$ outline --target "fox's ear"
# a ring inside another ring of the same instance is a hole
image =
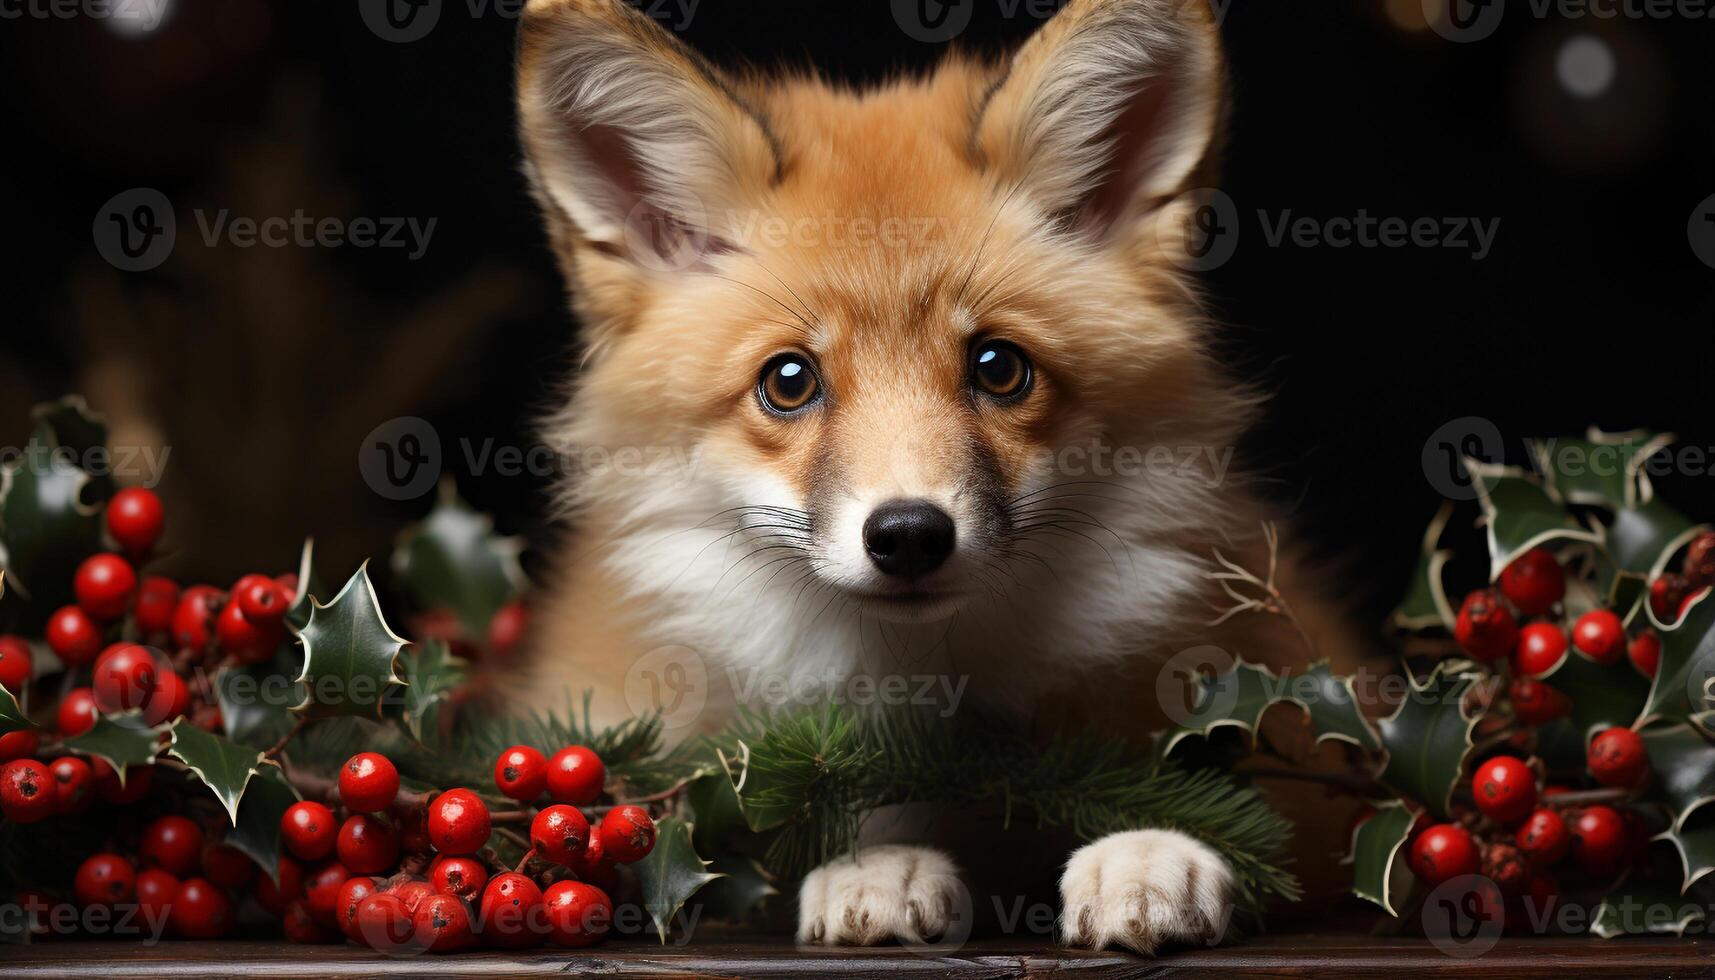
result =
[[[981,112],[975,136],[975,150],[1006,186],[1019,185],[1049,212],[1065,216],[1102,235],[1123,236],[1141,219],[1206,178],[1224,127],[1225,75],[1217,27],[1208,0],[1072,0],[1018,51]]]
[[[530,0],[521,19],[519,43],[519,119],[531,176],[545,204],[571,225],[579,244],[591,244],[609,254],[658,268],[663,260],[678,268],[687,264],[686,250],[719,250],[723,244],[710,216],[730,212],[774,181],[780,163],[762,119],[747,108],[716,69],[648,17],[619,0]]]

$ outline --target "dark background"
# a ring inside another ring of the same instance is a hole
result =
[[[521,445],[570,368],[575,334],[519,171],[511,102],[512,18],[450,0],[427,39],[398,45],[375,36],[349,2],[178,0],[159,31],[127,39],[100,21],[22,18],[0,22],[8,114],[8,283],[0,308],[0,445],[21,443],[30,402],[78,389],[115,421],[115,437],[174,446],[166,484],[178,575],[223,581],[254,567],[288,568],[302,533],[317,533],[328,569],[385,554],[395,529],[427,511],[429,499],[393,504],[367,491],[354,460],[363,433],[399,414],[428,417],[450,447],[462,436]],[[1273,407],[1245,449],[1316,544],[1355,565],[1354,590],[1377,620],[1397,597],[1438,497],[1419,461],[1429,433],[1461,415],[1492,419],[1518,457],[1520,438],[1601,427],[1673,429],[1692,445],[1715,447],[1715,270],[1699,262],[1686,237],[1693,210],[1715,190],[1715,20],[1538,19],[1518,0],[1492,39],[1457,45],[1424,28],[1421,2],[1232,2],[1224,22],[1236,98],[1224,185],[1242,215],[1238,255],[1207,278],[1234,367],[1274,391]],[[815,62],[837,77],[868,80],[930,64],[940,51],[901,32],[885,0],[702,0],[684,37],[720,60]],[[196,207],[254,215],[437,217],[429,252],[414,263],[397,250],[205,247],[189,213]],[[1256,212],[1314,217],[1501,218],[1495,252],[1479,263],[1462,250],[1267,247]],[[92,245],[91,220],[109,197],[134,186],[160,188],[179,211],[179,246],[158,270],[128,275],[105,265]],[[467,497],[498,514],[501,528],[546,540],[544,479],[469,476],[451,448],[448,463]],[[1595,98],[1572,97],[1556,79],[1556,52],[1574,34],[1595,34],[1616,56],[1614,84]],[[960,43],[996,50],[1034,28],[1029,3],[976,0],[975,21]],[[1715,476],[1687,473],[1657,482],[1664,495],[1699,517],[1715,516]]]

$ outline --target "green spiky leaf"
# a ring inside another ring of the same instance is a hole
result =
[[[305,695],[304,687],[293,679],[299,668],[300,654],[294,646],[285,645],[269,663],[229,666],[218,670],[212,682],[227,737],[239,743],[260,748],[270,746],[286,735],[295,722],[290,709],[303,702]]]
[[[708,870],[708,863],[699,857],[692,843],[692,827],[677,817],[665,817],[658,823],[656,845],[649,855],[632,866],[642,891],[642,905],[651,918],[661,942],[665,944],[673,920],[689,899],[708,883],[723,876]]]
[[[1405,598],[1390,616],[1389,623],[1394,629],[1407,632],[1419,632],[1438,628],[1453,629],[1455,613],[1446,594],[1443,576],[1445,568],[1453,553],[1440,547],[1442,535],[1454,509],[1451,502],[1444,502],[1425,533],[1422,550]]]
[[[432,641],[401,657],[406,682],[400,719],[412,737],[421,743],[426,729],[432,730],[450,693],[463,682],[465,661],[452,655],[444,642]]]
[[[1692,521],[1659,500],[1652,501],[1618,511],[1606,535],[1606,546],[1615,563],[1623,572],[1647,579],[1659,573],[1673,553],[1707,526],[1696,526]]]
[[[1388,757],[1379,779],[1385,785],[1408,798],[1423,802],[1436,816],[1447,816],[1451,795],[1472,745],[1471,732],[1478,718],[1465,710],[1466,697],[1480,678],[1443,661],[1420,686],[1413,677],[1407,698],[1393,715],[1378,722],[1380,736]]]
[[[1647,729],[1640,733],[1657,782],[1657,790],[1668,807],[1673,819],[1672,826],[1676,830],[1684,826],[1696,811],[1715,798],[1715,745],[1689,726],[1681,724]]]
[[[1663,934],[1682,935],[1690,925],[1705,919],[1707,904],[1685,896],[1671,882],[1662,880],[1640,880],[1635,877],[1626,881],[1621,888],[1603,898],[1591,919],[1590,933],[1605,939],[1623,935]]]
[[[769,897],[780,893],[774,884],[774,879],[761,864],[749,858],[729,854],[715,859],[709,866],[710,871],[722,877],[709,882],[696,894],[696,901],[702,906],[704,915],[714,919],[728,921],[743,921]]]
[[[1640,722],[1659,720],[1682,722],[1715,707],[1715,696],[1710,688],[1715,676],[1715,600],[1706,598],[1695,603],[1675,628],[1659,628],[1662,644],[1660,660]]]
[[[281,820],[285,812],[300,797],[276,764],[264,763],[248,783],[239,802],[235,826],[225,835],[224,842],[250,856],[278,884]]]
[[[145,724],[140,712],[130,712],[120,715],[98,716],[95,724],[89,731],[64,740],[63,747],[78,754],[98,756],[113,765],[123,786],[127,766],[152,762],[158,753],[161,737],[167,730],[163,727],[151,727]]]
[[[407,642],[392,631],[385,621],[366,565],[359,569],[329,604],[314,602],[309,621],[298,633],[304,656],[303,669],[297,680],[305,684],[305,700],[293,709],[307,717],[349,716],[378,718],[385,703],[397,696],[401,682],[396,672],[396,660]]]
[[[211,790],[221,803],[233,825],[237,825],[239,805],[247,787],[263,762],[263,753],[230,740],[201,730],[187,719],[182,719],[174,726],[169,754],[185,763],[193,775]]]
[[[33,601],[48,605],[69,597],[69,586],[78,563],[100,548],[100,507],[103,495],[90,476],[60,451],[47,427],[40,425],[16,460],[0,469],[0,558],[15,587]]]
[[[314,569],[314,539],[306,539],[301,549],[297,572],[297,590],[284,618],[287,625],[294,632],[301,630],[309,621],[315,595],[326,593]]]
[[[1614,667],[1597,664],[1570,646],[1559,663],[1541,679],[1570,700],[1570,718],[1575,731],[1586,741],[1599,730],[1614,727],[1631,727],[1648,699],[1649,682],[1629,666]]]
[[[1355,832],[1350,860],[1353,865],[1353,892],[1359,897],[1379,905],[1391,915],[1399,916],[1393,900],[1409,891],[1410,873],[1400,855],[1416,818],[1416,813],[1400,801],[1391,801],[1378,807],[1376,813],[1361,823]]]
[[[522,550],[521,539],[496,535],[491,518],[468,507],[458,497],[450,481],[443,482],[437,506],[422,523],[408,530],[401,538],[393,557],[394,568],[418,609],[452,609],[469,637],[483,637],[497,610],[522,593],[526,583],[518,558]]]
[[[1263,713],[1281,698],[1284,686],[1267,668],[1237,660],[1229,668],[1214,674],[1199,674],[1192,679],[1191,702],[1187,709],[1178,714],[1179,725],[1156,736],[1155,757],[1158,763],[1170,756],[1179,744],[1192,736],[1207,737],[1219,728],[1233,727],[1253,736]]]
[[[1316,743],[1336,739],[1371,751],[1384,747],[1374,725],[1362,714],[1351,677],[1335,675],[1327,661],[1320,661],[1307,670],[1291,677],[1288,684],[1286,699],[1301,706],[1310,716],[1313,727],[1317,733]]]
[[[0,687],[0,735],[18,731],[31,730],[36,727],[28,718],[12,693],[3,687]]]
[[[1523,552],[1554,541],[1569,540],[1599,543],[1600,536],[1582,525],[1549,489],[1531,479],[1523,472],[1467,459],[1467,465],[1482,492],[1479,501],[1482,507],[1491,563],[1491,580],[1495,579]]]
[[[1650,498],[1650,487],[1642,468],[1649,459],[1672,441],[1672,437],[1640,431],[1609,434],[1592,428],[1584,439],[1570,438],[1531,441],[1531,447],[1547,483],[1559,497],[1572,503],[1602,507],[1616,511]]]

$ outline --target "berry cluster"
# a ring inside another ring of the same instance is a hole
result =
[[[1480,900],[1496,902],[1528,898],[1545,905],[1559,892],[1556,871],[1567,865],[1592,880],[1608,880],[1647,857],[1651,830],[1641,812],[1624,804],[1647,788],[1652,775],[1643,738],[1629,727],[1608,727],[1589,736],[1584,761],[1591,789],[1546,784],[1540,760],[1530,761],[1534,730],[1569,715],[1573,699],[1546,681],[1572,656],[1602,667],[1655,677],[1662,649],[1660,635],[1645,623],[1629,634],[1620,615],[1612,609],[1594,608],[1572,619],[1565,614],[1566,572],[1550,551],[1536,547],[1506,566],[1495,585],[1469,593],[1458,612],[1453,637],[1464,655],[1489,666],[1505,680],[1503,702],[1517,726],[1471,774],[1468,802],[1455,802],[1452,822],[1434,823],[1424,815],[1413,828],[1406,855],[1413,872],[1432,887],[1462,876],[1482,874],[1493,887],[1479,886]],[[1715,582],[1715,533],[1705,533],[1689,546],[1681,573],[1667,572],[1652,582],[1649,601],[1657,619],[1671,625]]]
[[[564,747],[550,759],[530,746],[513,746],[499,755],[493,777],[500,796],[519,802],[518,810],[496,814],[478,792],[457,787],[431,796],[400,792],[398,769],[382,754],[366,751],[350,758],[339,772],[338,793],[343,819],[331,807],[311,799],[295,803],[283,816],[279,886],[257,891],[262,904],[281,918],[286,938],[303,943],[328,942],[343,936],[382,951],[453,951],[480,943],[511,948],[546,943],[576,947],[597,943],[608,931],[621,878],[618,867],[644,858],[654,847],[656,826],[645,807],[627,804],[602,807],[598,822],[583,810],[601,799],[607,775],[601,759],[585,746]],[[528,819],[529,849],[517,865],[507,869],[488,846],[498,821],[522,823]]]

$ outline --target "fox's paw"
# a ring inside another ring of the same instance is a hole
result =
[[[909,846],[875,846],[817,868],[804,880],[799,899],[798,942],[837,945],[872,945],[888,941],[933,942],[957,924],[959,897],[964,889],[948,856],[931,849]]]
[[[1217,943],[1225,933],[1234,883],[1232,872],[1223,858],[1206,845],[1174,830],[1142,830],[1109,835],[1072,853],[1061,881],[1063,942],[1099,949],[1117,944],[1149,956],[1165,943]]]

